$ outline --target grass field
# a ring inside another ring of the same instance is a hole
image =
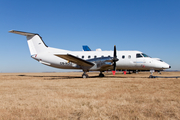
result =
[[[118,73],[114,76],[110,73],[105,73],[106,77],[102,78],[96,77],[100,73],[93,72],[89,73],[90,78],[85,79],[81,78],[82,72],[70,72],[68,73],[0,73],[0,119],[3,120],[51,120],[77,120],[75,119],[82,120],[86,119],[95,120],[110,120],[129,119],[133,120],[144,119],[180,119],[180,78],[156,78],[152,79],[148,78],[150,72],[144,72],[137,74],[129,74],[123,75],[122,73]],[[180,72],[163,72],[161,76],[180,76]],[[159,75],[156,72],[155,75]]]

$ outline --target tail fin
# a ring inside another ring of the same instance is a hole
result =
[[[26,36],[27,37],[28,47],[29,45],[30,54],[32,55],[40,53],[47,51],[47,47],[48,47],[44,42],[42,39],[42,38],[39,34],[26,32],[19,31],[13,30],[12,30],[8,32],[13,33],[14,33]]]
[[[91,51],[91,49],[86,45],[84,45],[82,46],[84,51]]]

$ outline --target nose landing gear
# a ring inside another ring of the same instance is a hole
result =
[[[151,75],[153,75],[154,71],[155,70],[150,70]]]

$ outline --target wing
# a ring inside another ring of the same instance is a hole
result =
[[[76,64],[80,66],[92,67],[94,64],[91,62],[89,62],[85,60],[81,59],[70,54],[56,54],[54,55],[64,59],[68,61]]]

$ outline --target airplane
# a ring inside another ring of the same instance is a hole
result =
[[[92,71],[100,71],[99,77],[104,77],[103,71],[112,70],[113,75],[115,75],[116,71],[116,70],[141,71],[149,71],[152,73],[155,71],[162,71],[162,70],[171,68],[171,66],[160,59],[158,58],[152,58],[145,54],[139,51],[118,51],[116,50],[116,46],[114,46],[114,51],[103,51],[100,49],[95,50],[97,51],[91,51],[91,49],[87,46],[85,46],[84,51],[71,51],[67,50],[48,47],[44,42],[39,34],[35,33],[24,32],[15,30],[11,30],[10,33],[14,33],[26,36],[30,52],[32,58],[45,65],[57,68],[64,69],[81,69],[83,72],[82,77],[84,78],[88,78],[88,76],[87,72]]]

